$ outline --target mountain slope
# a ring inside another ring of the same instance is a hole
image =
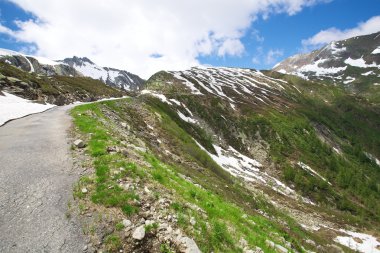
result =
[[[101,81],[86,77],[80,76],[75,77],[58,75],[49,76],[43,75],[39,75],[34,72],[30,73],[15,67],[7,63],[0,62],[0,90],[29,100],[33,100],[42,103],[48,103],[58,105],[63,105],[79,101],[83,101],[87,102],[110,97],[120,97],[127,94],[125,91],[108,86]]]
[[[141,95],[132,98],[77,107],[72,112],[76,126],[75,133],[88,144],[82,163],[88,174],[79,181],[74,193],[83,211],[83,217],[98,217],[99,213],[109,218],[93,223],[92,239],[96,250],[136,252],[185,252],[190,249],[184,241],[192,241],[194,253],[198,248],[204,252],[326,252],[379,251],[379,179],[379,130],[380,108],[348,93],[343,88],[332,86],[270,71],[264,72],[248,69],[216,68],[193,68],[186,71],[160,72],[150,77]],[[142,237],[134,237],[143,226],[146,232]],[[84,153],[77,149],[76,153],[79,157]]]
[[[298,75],[303,78],[311,80],[323,80],[346,87],[347,89],[358,93],[372,89],[379,84],[380,72],[380,32],[368,35],[360,36],[340,41],[332,42],[320,49],[307,54],[296,55],[285,60],[274,67],[273,70],[283,73]]]
[[[97,79],[102,81],[108,85],[127,90],[131,91],[135,90],[139,90],[143,87],[144,80],[138,76],[123,70],[113,69],[115,68],[102,67],[98,66],[86,57],[82,58],[76,57],[75,56],[72,58],[67,58],[61,61],[58,61],[68,65],[84,75],[92,78]]]
[[[88,77],[99,80],[108,85],[128,91],[133,91],[141,89],[145,81],[138,76],[123,70],[116,69],[98,66],[87,58],[81,58],[77,57],[69,58],[59,61],[53,61],[42,57],[30,56],[4,49],[0,49],[0,61],[6,63],[10,64],[28,72],[33,73],[50,76],[55,75],[75,77],[81,76]]]
[[[334,233],[334,229],[341,229],[343,224],[349,225],[360,224],[362,230],[374,229],[379,226],[380,210],[379,202],[380,194],[378,184],[380,177],[379,169],[380,145],[379,133],[380,129],[380,107],[347,93],[342,87],[327,86],[323,83],[309,81],[275,72],[262,72],[246,69],[214,68],[194,68],[187,71],[157,73],[147,81],[147,89],[143,93],[156,99],[147,99],[147,104],[164,112],[197,141],[199,146],[223,169],[244,182],[245,187],[253,191],[260,189],[271,202],[281,210],[285,210],[300,220],[300,224],[322,236],[327,230]],[[318,213],[318,218],[312,214]]]

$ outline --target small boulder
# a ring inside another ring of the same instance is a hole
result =
[[[132,223],[131,221],[127,219],[123,219],[123,221],[122,222],[125,228],[129,227],[133,224]]]
[[[134,231],[132,235],[132,238],[136,240],[142,240],[145,236],[145,229],[144,225],[140,225],[142,226],[137,227]]]
[[[82,140],[78,139],[74,141],[74,145],[78,148],[84,148],[85,146],[85,144]]]
[[[187,253],[201,253],[200,249],[199,249],[194,240],[188,237],[183,237],[181,238],[181,242],[185,247],[184,252]]]
[[[288,253],[288,250],[284,247],[278,244],[276,244],[275,247],[276,251],[280,253]]]

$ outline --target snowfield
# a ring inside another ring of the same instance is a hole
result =
[[[0,96],[0,126],[4,124],[10,120],[15,119],[26,116],[30,114],[42,112],[55,106],[56,105],[33,103],[32,101],[24,99],[8,93],[4,92],[5,96]]]

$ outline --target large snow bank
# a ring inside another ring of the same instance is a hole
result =
[[[0,96],[0,126],[12,119],[23,117],[27,115],[44,111],[55,106],[56,105],[33,103],[32,101],[24,99],[8,93],[4,92],[5,96]]]

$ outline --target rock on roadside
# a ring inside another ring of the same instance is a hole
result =
[[[140,225],[142,226],[137,227],[134,231],[132,235],[133,239],[138,240],[142,240],[145,236],[145,229],[144,225]]]
[[[183,237],[181,238],[181,242],[185,247],[184,251],[181,252],[190,253],[201,253],[201,252],[196,244],[194,240],[188,237]]]
[[[84,148],[85,146],[85,144],[82,140],[78,139],[76,140],[75,140],[73,144],[78,148]]]

